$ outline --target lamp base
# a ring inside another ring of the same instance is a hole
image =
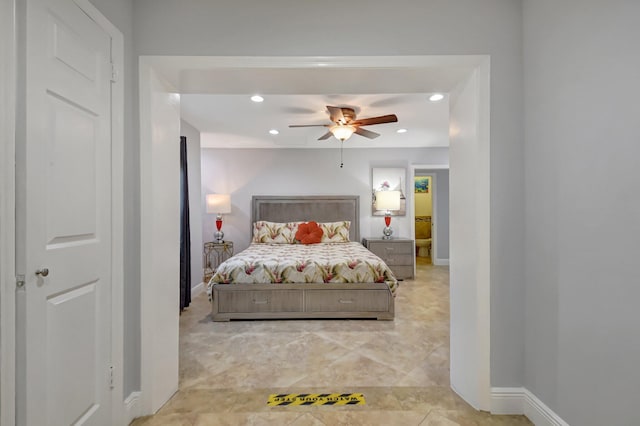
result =
[[[220,230],[214,232],[214,238],[217,243],[221,243],[224,242],[224,232]]]
[[[383,235],[382,239],[390,239],[392,238],[393,230],[390,226],[388,226],[383,229]]]

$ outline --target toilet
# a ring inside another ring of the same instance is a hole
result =
[[[431,246],[432,242],[431,233],[431,219],[430,215],[425,217],[416,217],[415,230],[415,236],[416,252],[418,257],[431,257]]]

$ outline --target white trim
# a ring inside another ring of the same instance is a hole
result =
[[[532,393],[524,387],[501,388],[495,387],[491,389],[491,414],[518,415],[524,415],[537,426],[570,426],[564,420]]]
[[[123,202],[124,192],[124,40],[123,34],[88,0],[74,0],[79,7],[111,37],[111,60],[119,77],[112,83],[111,110],[111,221],[112,225],[111,234],[111,275],[112,287],[111,338],[111,362],[114,373],[114,385],[111,396],[112,412],[112,425],[123,424],[123,408],[119,401],[123,401],[124,387],[123,373],[124,369],[124,301],[123,295],[124,289],[124,206]]]
[[[510,415],[520,415],[524,414],[525,389],[521,387],[498,388],[494,387],[491,391],[491,414]]]
[[[477,275],[477,328],[478,362],[476,371],[478,382],[477,394],[478,398],[478,407],[483,410],[487,410],[490,406],[491,374],[490,368],[491,360],[491,329],[490,318],[491,306],[490,302],[491,284],[491,210],[490,197],[486,194],[491,194],[490,145],[490,63],[489,56],[485,56],[477,68],[477,140],[476,156],[477,174],[476,201],[477,256],[475,264]]]
[[[490,199],[486,194],[490,192],[490,145],[489,130],[490,94],[489,57],[484,55],[415,56],[375,56],[323,57],[256,57],[238,56],[234,57],[140,56],[140,113],[141,143],[140,155],[141,177],[141,200],[161,191],[160,184],[150,176],[145,176],[144,172],[152,161],[151,152],[145,147],[148,142],[142,133],[154,123],[145,122],[148,108],[151,102],[147,87],[151,69],[169,83],[180,89],[180,71],[186,67],[190,69],[214,70],[228,68],[247,70],[261,68],[315,68],[319,62],[328,64],[332,69],[359,67],[365,72],[367,68],[396,68],[417,71],[435,66],[457,66],[468,67],[469,71],[476,74],[478,79],[477,100],[477,119],[473,130],[477,137],[477,146],[474,155],[478,173],[477,186],[482,189],[482,197],[476,192],[475,203],[478,215],[473,225],[477,230],[477,259],[472,263],[475,270],[474,295],[467,303],[473,305],[475,314],[473,322],[465,325],[471,332],[469,344],[475,348],[476,360],[467,369],[471,374],[467,376],[474,384],[464,395],[474,408],[488,410],[491,398],[490,371]],[[141,226],[141,326],[143,333],[141,340],[141,389],[144,400],[150,398],[149,392],[153,393],[153,373],[150,368],[161,355],[166,360],[166,354],[159,354],[153,351],[149,341],[144,336],[145,324],[153,324],[152,312],[147,308],[154,305],[153,298],[164,299],[165,295],[144,283],[153,273],[154,264],[145,261],[153,247],[145,247],[146,230],[149,226],[147,214],[142,200]],[[158,220],[158,215],[168,215],[172,212],[153,211],[154,221]],[[143,401],[143,411],[147,409],[147,404]],[[156,238],[170,238],[167,236],[156,236]],[[177,365],[178,359],[172,361]]]
[[[566,422],[531,392],[525,389],[524,415],[532,421],[537,426],[568,426],[570,425]]]
[[[140,405],[141,393],[137,391],[133,392],[124,400],[122,410],[124,414],[124,425],[129,425],[135,418],[140,417],[141,407]]]
[[[15,275],[15,127],[16,101],[16,62],[17,46],[16,41],[15,0],[0,0],[0,142],[0,221],[0,292],[0,424],[9,426],[15,423]]]
[[[448,164],[412,164],[411,167],[415,175],[415,170],[449,170],[451,166],[447,163]]]
[[[196,285],[191,288],[191,298],[193,299],[204,291],[205,291],[205,286],[204,282],[200,282],[200,283]]]
[[[391,56],[188,56],[145,55],[144,60],[146,64],[162,75],[167,82],[180,89],[182,70],[236,69],[291,68],[304,68],[317,69],[319,63],[323,63],[323,68],[331,69],[350,68],[375,68],[422,69],[436,67],[444,67],[467,68],[471,71],[484,61],[487,55],[425,55]],[[260,93],[268,93],[266,88]]]

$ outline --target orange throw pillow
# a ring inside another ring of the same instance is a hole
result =
[[[304,244],[311,244],[320,243],[323,235],[323,231],[316,222],[312,221],[306,223],[302,223],[298,225],[298,229],[296,233],[295,238]]]

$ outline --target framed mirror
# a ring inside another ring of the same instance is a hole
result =
[[[387,210],[378,210],[376,207],[376,193],[382,191],[400,191],[400,208],[396,210],[389,210],[391,216],[406,216],[406,169],[402,168],[372,168],[372,214],[375,216],[384,216]]]

